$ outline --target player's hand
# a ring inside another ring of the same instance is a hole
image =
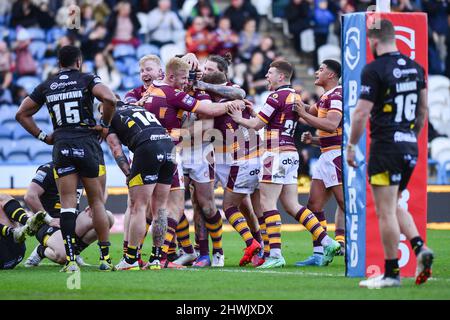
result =
[[[109,129],[107,128],[105,128],[100,125],[96,125],[92,127],[89,128],[92,130],[97,131],[97,132],[99,136],[99,142],[101,143],[106,140],[106,138],[109,132]]]
[[[240,119],[242,119],[242,110],[240,107],[233,104],[230,104],[228,108],[228,112],[227,112],[232,118],[236,123],[240,123]]]
[[[348,147],[346,148],[347,156],[347,161],[348,165],[352,167],[357,168],[358,166],[356,162],[356,153],[354,147],[352,148]]]
[[[252,117],[256,117],[256,112],[255,112],[253,103],[249,100],[247,99],[245,99],[243,100],[247,109],[250,113]]]
[[[49,145],[53,145],[54,143],[53,133],[49,133],[51,134],[47,134],[46,138],[44,140],[45,143]]]
[[[300,100],[296,100],[294,104],[294,111],[297,112],[298,115],[301,116],[305,114],[306,114],[306,105]]]
[[[301,136],[301,142],[307,144],[311,144],[312,142],[312,136],[311,132],[307,131],[305,132],[303,132]]]
[[[190,65],[190,69],[192,70],[196,70],[199,69],[199,62],[195,54],[191,53],[188,53],[181,58],[181,59]]]
[[[50,223],[49,226],[53,227],[60,228],[60,219],[58,218],[53,218]]]
[[[244,110],[246,108],[246,104],[244,100],[233,100],[232,102],[231,100],[231,105],[235,106],[241,110]]]

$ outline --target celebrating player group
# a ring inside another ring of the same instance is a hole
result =
[[[211,55],[201,65],[194,54],[175,56],[166,63],[164,70],[158,57],[153,55],[143,56],[139,62],[142,85],[128,92],[122,100],[95,75],[81,72],[82,54],[79,48],[65,45],[59,51],[60,72],[40,84],[21,104],[15,118],[28,132],[44,143],[53,145],[53,161],[38,168],[25,197],[26,204],[35,214],[29,218],[16,200],[6,195],[0,196],[1,268],[12,268],[22,260],[24,252],[23,241],[26,235],[35,235],[40,242],[26,262],[25,266],[37,266],[44,257],[63,265],[63,272],[78,272],[83,263],[79,253],[97,239],[100,253],[99,269],[103,271],[224,266],[223,233],[222,215],[216,206],[214,190],[220,183],[224,191],[222,207],[227,221],[243,239],[244,254],[238,263],[241,267],[249,264],[262,269],[283,267],[286,263],[282,252],[281,217],[276,205],[279,201],[286,212],[311,233],[313,241],[313,253],[307,260],[297,262],[296,266],[325,266],[331,263],[335,255],[344,254],[343,225],[344,205],[342,183],[342,89],[339,84],[341,64],[333,60],[322,61],[315,75],[315,84],[325,91],[316,105],[307,105],[291,85],[294,68],[288,61],[280,59],[271,62],[266,78],[270,94],[262,106],[256,106],[246,99],[246,92],[228,80],[229,56]],[[110,257],[109,232],[114,220],[110,212],[105,210],[106,194],[106,173],[101,143],[107,143],[124,177],[128,190],[128,199],[124,222],[123,258],[114,265]],[[313,174],[308,204],[298,203],[297,180],[299,157],[293,137],[298,121],[317,129],[318,135],[302,134],[302,142],[319,145],[321,154]],[[418,257],[421,282],[425,282],[431,273],[432,254],[414,230],[409,233]],[[337,200],[336,240],[327,233],[324,206],[332,195]],[[42,132],[32,117],[45,103],[54,126],[53,133]],[[185,188],[190,191],[194,209],[195,245],[190,240],[188,222],[185,215]],[[393,191],[376,185],[378,173],[387,171],[379,158],[377,163],[369,166],[376,197],[387,197],[386,192]],[[374,89],[362,96],[357,111],[367,114],[379,102]],[[142,261],[141,249],[148,231],[152,233],[152,247],[149,261]],[[394,279],[399,275],[390,252],[385,278]],[[366,67],[367,85],[374,88],[378,69]],[[371,45],[381,48],[386,38],[373,32]],[[79,200],[84,188],[89,206],[79,213]],[[100,120],[94,117],[94,97],[99,100]],[[358,127],[354,126],[351,142],[357,143]],[[417,91],[422,97],[423,80],[418,79]],[[367,111],[359,111],[367,101],[373,101]],[[353,145],[349,145],[349,162],[353,159]],[[420,131],[422,118],[420,114],[415,130]],[[398,284],[384,280],[382,287]],[[402,180],[401,189],[407,184],[409,175]],[[130,159],[124,151],[123,145],[130,150]],[[209,237],[212,241],[212,255],[209,251]],[[402,212],[402,221],[407,219],[407,212]]]

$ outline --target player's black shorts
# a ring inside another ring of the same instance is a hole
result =
[[[417,155],[405,154],[384,154],[373,150],[370,154],[368,169],[369,179],[370,184],[380,186],[399,185],[399,191],[405,190],[415,167],[417,162]]]
[[[175,155],[171,155],[174,150],[174,145],[170,138],[169,139],[165,139],[154,141],[149,140],[139,145],[135,150],[131,170],[131,177],[129,183],[129,187],[140,185],[159,183],[164,184],[172,184],[172,178],[175,168],[174,159],[175,161]]]
[[[50,236],[61,229],[57,227],[54,227],[50,226],[47,224],[43,224],[37,232],[36,234],[36,238],[39,242],[41,244],[44,246],[46,246],[46,242]]]
[[[16,243],[13,239],[8,237],[9,238],[0,238],[0,269],[12,269],[23,260],[26,249],[25,243]]]
[[[59,177],[65,176],[70,174],[77,173],[82,177],[93,178],[101,176],[105,174],[105,166],[102,149],[97,139],[97,136],[92,135],[81,138],[73,139],[62,139],[55,142],[53,150],[53,160],[56,172]]]

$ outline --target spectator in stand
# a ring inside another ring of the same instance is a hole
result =
[[[94,73],[101,78],[102,82],[106,85],[113,91],[117,90],[120,86],[121,82],[121,76],[117,69],[115,68],[113,58],[109,55],[106,56],[103,52],[100,52],[95,55],[95,60]]]
[[[244,28],[240,33],[238,51],[239,49],[239,58],[242,62],[247,63],[250,61],[252,54],[258,47],[260,45],[261,39],[260,33],[256,31],[256,21],[252,18],[250,18],[245,21]]]
[[[155,45],[161,47],[166,44],[172,44],[178,42],[179,38],[179,34],[184,30],[183,23],[175,12],[171,11],[171,4],[170,0],[158,0],[158,7],[149,12],[147,22],[148,20],[148,36],[150,43]]]
[[[20,28],[17,34],[17,41],[13,45],[14,50],[16,54],[16,73],[18,76],[31,75],[35,75],[37,72],[37,64],[31,54],[29,50],[29,46],[31,42],[30,36],[27,30],[23,28]]]
[[[204,20],[208,30],[213,32],[217,27],[217,21],[220,13],[220,9],[218,7],[214,2],[207,0],[199,0],[192,10],[191,15],[187,21],[187,25],[191,24],[193,19],[197,16],[201,16]]]
[[[243,89],[247,92],[249,96],[253,96],[258,95],[265,91],[266,91],[267,85],[266,75],[268,70],[264,63],[264,56],[262,52],[256,51],[252,56],[249,64],[246,71]]]
[[[213,45],[212,43],[213,49],[213,53],[218,55],[223,56],[228,52],[234,56],[237,50],[237,46],[239,42],[239,37],[231,28],[231,23],[228,17],[222,16],[219,21],[218,28],[213,32],[212,37]]]
[[[417,8],[415,3],[413,1],[409,0],[392,0],[391,3],[392,11],[401,12],[412,12],[419,11],[419,8]]]
[[[18,26],[21,26],[25,28],[34,27],[39,27],[39,8],[34,5],[31,0],[18,0],[13,4],[11,13],[10,26],[14,28]]]
[[[255,50],[262,53],[264,58],[264,65],[263,67],[268,70],[269,68],[270,63],[277,57],[276,48],[274,40],[271,36],[264,36],[261,41],[259,47]]]
[[[62,5],[58,10],[55,17],[56,23],[58,26],[63,28],[74,22],[73,17],[74,9],[77,4],[77,0],[64,0]]]
[[[249,1],[239,0],[231,0],[230,6],[225,10],[223,15],[228,17],[231,22],[231,27],[235,32],[239,33],[243,30],[244,24],[247,19],[251,17],[251,18],[255,19],[256,23],[256,29],[259,30],[259,21],[260,17],[255,7]]]
[[[11,84],[12,84],[13,76],[12,72],[14,68],[12,60],[11,54],[6,43],[6,42],[0,40],[0,103],[12,103],[12,98],[10,90]]]
[[[314,61],[314,67],[317,71],[318,67],[318,59],[317,54],[318,48],[327,43],[327,39],[329,34],[329,28],[331,24],[335,21],[335,17],[328,8],[328,0],[315,0],[314,19],[314,23],[315,23],[314,27],[315,47],[313,59]]]
[[[199,61],[203,61],[211,53],[213,48],[212,43],[212,36],[207,29],[204,21],[202,17],[198,16],[199,17],[195,17],[191,26],[187,31],[186,36],[186,51],[196,55]]]
[[[445,61],[447,53],[447,48],[445,43],[447,37],[449,33],[449,5],[448,0],[423,0],[423,7],[424,11],[428,14],[428,19],[429,25],[433,32],[433,37],[436,43],[439,54],[441,61]]]
[[[54,16],[52,12],[49,8],[48,1],[46,0],[42,0],[39,4],[37,13],[37,17],[39,24],[39,26],[45,30],[48,30],[55,26],[55,21]]]
[[[138,36],[137,35],[140,28],[140,24],[135,13],[132,10],[131,4],[126,1],[121,1],[117,3],[117,4],[114,12],[108,21],[107,25],[107,29],[111,31],[112,38],[111,42],[114,46],[118,44],[128,44],[137,47],[139,44]]]
[[[81,49],[83,53],[84,59],[89,60],[93,60],[96,53],[104,51],[110,51],[111,47],[108,43],[107,36],[107,30],[104,24],[98,22],[93,31],[89,34],[84,36],[81,42]]]
[[[102,0],[93,0],[89,2],[91,3],[90,4],[93,8],[93,16],[96,23],[104,23],[107,19],[111,13],[111,8]]]
[[[77,30],[80,37],[88,36],[94,29],[96,25],[96,22],[94,17],[94,13],[92,5],[88,4],[84,4],[81,8],[81,26],[79,30]]]
[[[338,11],[337,12],[337,17],[334,24],[334,33],[340,41],[341,37],[341,19],[342,15],[355,12],[355,8],[351,0],[340,0],[340,6]]]
[[[299,52],[301,51],[300,34],[305,30],[311,27],[311,20],[312,12],[311,8],[312,0],[291,0],[287,7],[285,9],[285,16],[288,22],[289,28],[289,32],[293,35],[293,40],[294,48]]]

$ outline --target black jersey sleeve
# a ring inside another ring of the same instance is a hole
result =
[[[53,173],[53,171],[51,167],[47,165],[41,165],[37,170],[34,177],[33,177],[32,181],[40,186],[45,190],[47,190],[54,184],[55,184]]]
[[[361,77],[361,86],[360,99],[369,100],[367,101],[375,102],[377,98],[380,87],[380,78],[373,64],[370,64],[365,66],[362,72]]]
[[[29,96],[33,101],[40,105],[43,105],[45,102],[45,96],[43,92],[43,84],[41,84],[37,86]]]
[[[90,74],[86,74],[86,81],[87,87],[89,91],[92,91],[93,87],[98,84],[102,82],[100,77],[94,74],[88,73]]]

